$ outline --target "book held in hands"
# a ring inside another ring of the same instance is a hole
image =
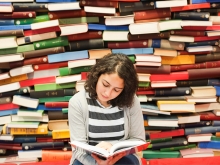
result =
[[[117,154],[125,152],[125,155],[133,154],[140,151],[145,150],[146,150],[149,144],[150,144],[149,142],[137,141],[123,141],[115,144],[111,147],[110,151],[108,151],[102,148],[95,146],[90,145],[82,142],[77,141],[73,141],[69,143],[75,148],[81,148],[92,153],[96,154],[105,158],[108,158]]]

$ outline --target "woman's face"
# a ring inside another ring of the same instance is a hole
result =
[[[108,106],[108,104],[107,102],[117,97],[122,91],[124,87],[124,80],[119,77],[117,73],[114,73],[110,74],[102,74],[99,78],[96,87],[97,98],[100,103],[105,106]]]

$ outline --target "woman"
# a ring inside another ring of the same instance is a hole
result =
[[[96,64],[92,66],[85,85],[85,89],[77,93],[70,99],[69,104],[68,114],[70,134],[71,141],[75,140],[93,145],[96,145],[109,151],[112,145],[120,141],[138,140],[145,141],[145,135],[142,111],[141,112],[140,103],[135,93],[138,86],[138,80],[136,72],[130,59],[125,54],[109,54],[98,60]],[[115,157],[105,160],[95,155],[78,148],[73,149],[71,164],[76,165],[100,165],[127,164],[125,165],[133,164],[137,165],[142,163],[135,154],[126,156],[122,154],[116,155]]]

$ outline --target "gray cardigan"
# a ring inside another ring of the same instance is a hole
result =
[[[84,89],[74,95],[70,100],[69,102],[68,115],[70,134],[70,140],[72,141],[74,140],[86,143],[88,143],[88,106],[86,98],[86,94],[87,94]],[[124,109],[125,125],[124,123],[125,134],[124,138],[120,140],[122,141],[133,140],[140,140],[145,141],[145,133],[143,117],[139,101],[136,95],[134,98],[134,103],[132,107],[130,108]],[[93,157],[85,151],[81,149],[77,148],[77,149],[72,148],[73,150],[72,158],[70,164],[72,165],[75,159],[79,160],[82,164],[87,165],[97,165],[97,164]],[[119,141],[110,141],[113,145]],[[139,160],[139,161],[141,165],[141,161]]]

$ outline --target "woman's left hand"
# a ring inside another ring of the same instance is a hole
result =
[[[112,144],[108,142],[102,141],[101,142],[96,145],[96,146],[104,149],[108,151],[110,151],[110,149],[112,146]]]

